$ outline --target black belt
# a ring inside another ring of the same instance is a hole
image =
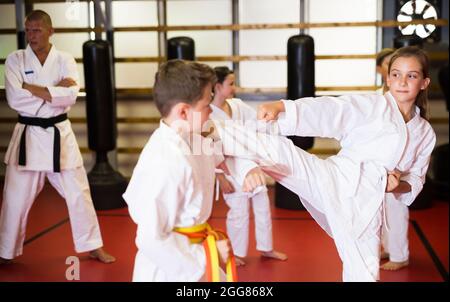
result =
[[[41,127],[45,129],[49,127],[54,127],[54,134],[53,157],[53,172],[60,172],[60,134],[59,129],[54,125],[61,122],[67,120],[67,113],[50,118],[44,118],[26,117],[19,115],[18,118],[18,122],[25,125],[24,129],[21,135],[19,149],[19,165],[24,166],[26,165],[26,130],[28,125],[33,126],[37,126]]]

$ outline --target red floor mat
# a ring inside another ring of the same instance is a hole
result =
[[[80,258],[80,281],[131,281],[136,249],[134,244],[136,228],[125,209],[98,212],[105,249],[118,258],[117,263],[106,265],[89,259],[86,254],[76,255],[74,251],[69,222],[67,222],[47,232],[25,246],[24,255],[16,259],[14,264],[0,266],[0,281],[66,281],[66,271],[69,267],[65,261],[68,256],[75,255]],[[285,262],[261,258],[255,247],[253,218],[250,224],[250,245],[246,265],[238,268],[239,281],[340,281],[342,266],[332,239],[314,222],[306,211],[295,211],[273,208],[272,214],[273,220],[274,248],[288,254],[289,259]],[[448,202],[435,202],[432,209],[411,211],[411,220],[415,222],[422,232],[446,270],[448,277]],[[443,279],[418,233],[411,224],[410,233],[411,266],[396,272],[381,272],[381,281],[389,282],[393,281],[420,282],[442,281]],[[27,239],[43,231],[67,217],[67,211],[64,202],[51,187],[47,186],[33,207],[30,214]],[[227,206],[222,202],[216,202],[210,223],[214,226],[224,229]]]

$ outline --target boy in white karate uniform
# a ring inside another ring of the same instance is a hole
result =
[[[246,264],[243,258],[247,255],[249,238],[250,199],[255,221],[256,248],[260,251],[262,256],[281,260],[286,260],[287,256],[283,253],[273,250],[272,225],[269,199],[266,186],[260,186],[251,192],[244,192],[243,187],[249,179],[242,175],[243,171],[234,169],[236,160],[253,168],[258,167],[254,162],[243,159],[233,158],[226,158],[226,164],[230,171],[230,175],[226,175],[221,171],[216,174],[222,191],[224,199],[229,207],[226,223],[227,229],[236,259],[237,266]],[[233,98],[235,91],[235,87],[234,83],[235,77],[233,72],[227,66],[222,66],[214,68],[217,77],[217,81],[214,87],[214,98],[211,104],[212,109],[211,120],[231,120],[244,122],[251,120],[256,121],[256,111],[239,99]],[[264,178],[264,174],[259,168],[257,170],[259,174],[253,177]]]
[[[419,188],[400,181],[402,167],[401,162],[407,143],[407,125],[416,110],[416,106],[422,108],[426,103],[426,90],[429,84],[427,61],[422,59],[425,55],[419,48],[409,47],[399,52],[395,60],[391,60],[390,73],[390,91],[383,96],[371,95],[349,95],[338,97],[305,98],[294,101],[282,101],[261,105],[258,112],[258,118],[268,121],[278,119],[277,126],[282,135],[330,137],[339,140],[342,148],[338,154],[323,160],[294,146],[290,140],[282,137],[249,131],[249,127],[243,127],[215,122],[226,155],[243,157],[257,162],[263,170],[289,189],[299,195],[303,204],[313,217],[334,240],[343,264],[343,281],[376,281],[379,277],[380,242],[383,202],[386,192],[407,192]],[[415,169],[426,170],[427,160],[421,160],[428,157],[432,146],[428,145],[410,159],[419,163]],[[422,179],[413,177],[418,184]]]
[[[67,118],[67,113],[76,100],[79,89],[76,63],[71,55],[57,50],[48,40],[54,32],[49,14],[37,9],[26,17],[25,26],[28,45],[26,49],[15,51],[7,57],[5,65],[5,81],[6,95],[9,106],[19,113],[19,121],[16,125],[5,158],[6,170],[2,208],[0,218],[0,263],[5,263],[22,254],[28,213],[36,197],[42,189],[46,178],[66,201],[68,208],[76,252],[90,252],[90,256],[106,263],[114,262],[115,258],[104,251],[100,230],[90,193],[89,186],[80,151],[69,120]]]
[[[154,100],[162,117],[159,128],[153,133],[141,154],[127,189],[123,196],[128,205],[131,217],[138,226],[136,240],[138,250],[135,260],[133,281],[214,281],[223,280],[223,276],[214,276],[213,269],[217,269],[218,262],[211,257],[219,252],[221,261],[227,262],[227,280],[231,281],[235,280],[235,269],[230,244],[227,238],[210,243],[208,235],[217,234],[206,224],[211,214],[214,191],[215,168],[225,160],[221,153],[217,154],[207,148],[213,146],[212,140],[200,135],[211,111],[210,105],[215,77],[214,71],[208,65],[179,60],[172,60],[161,65],[155,77]],[[223,274],[220,269],[216,274]]]

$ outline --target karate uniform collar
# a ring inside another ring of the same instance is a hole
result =
[[[222,111],[223,113],[223,110],[217,106],[211,103],[210,102],[210,106],[213,112],[218,111]]]
[[[420,109],[419,107],[415,105],[414,108],[414,116],[406,123],[408,128],[415,128],[420,122],[421,117],[420,114]]]
[[[55,51],[56,51],[55,46],[52,44],[49,52],[45,61],[43,65],[42,66],[36,55],[32,49],[29,44],[28,44],[25,50],[27,56],[33,58],[34,63],[41,69],[45,67],[45,66],[49,64],[48,62],[53,59]]]
[[[399,134],[400,134],[395,158],[392,161],[389,166],[389,170],[393,170],[398,164],[400,160],[405,149],[406,144],[407,140],[407,127],[396,101],[392,95],[389,91],[385,93],[385,99],[389,102],[395,113],[395,117],[398,127]]]
[[[408,122],[404,122],[408,127],[416,125],[420,120],[420,109],[418,106],[414,105],[414,115]],[[395,108],[397,108],[398,113],[401,115],[400,109],[399,109],[394,97],[393,96],[388,90],[385,94],[385,98],[392,102],[396,105]],[[404,121],[403,119],[403,115],[402,118],[403,122]]]
[[[160,122],[160,126],[159,128],[165,137],[172,138],[174,142],[178,144],[179,147],[183,149],[187,148],[186,152],[192,153],[192,150],[190,140],[189,133],[183,132],[178,132],[174,129],[167,125],[161,118]],[[194,134],[192,135],[196,136],[198,135]]]
[[[397,102],[394,97],[390,92],[391,91],[387,91],[384,96],[391,104],[395,109],[395,111],[397,114],[397,118],[402,120],[404,125],[405,124],[406,126],[405,120],[404,122],[403,116],[398,106]]]
[[[213,104],[210,104],[211,110],[212,108],[213,113],[220,116],[220,118],[224,119],[228,119],[230,118],[225,111],[221,108]],[[226,99],[225,102],[228,102]],[[230,106],[230,107],[232,106],[228,103]]]

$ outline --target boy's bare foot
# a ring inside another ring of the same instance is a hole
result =
[[[384,251],[382,253],[381,251],[380,259],[382,260],[390,258],[389,257],[389,253],[388,253]]]
[[[397,262],[389,261],[386,263],[380,266],[380,268],[384,270],[388,270],[393,271],[398,270],[409,265],[409,261],[408,260],[401,262]]]
[[[0,265],[5,264],[7,264],[12,263],[12,259],[8,259],[2,258],[0,256]]]
[[[237,267],[240,266],[244,266],[246,264],[244,260],[242,258],[235,256],[235,263]]]
[[[275,259],[279,260],[284,261],[288,259],[287,255],[281,252],[280,252],[273,250],[272,251],[264,252],[261,253],[263,257],[266,257]]]
[[[89,253],[89,256],[94,259],[96,259],[103,263],[112,263],[116,261],[115,257],[114,257],[103,250],[103,248],[99,248],[95,250],[94,250]]]

